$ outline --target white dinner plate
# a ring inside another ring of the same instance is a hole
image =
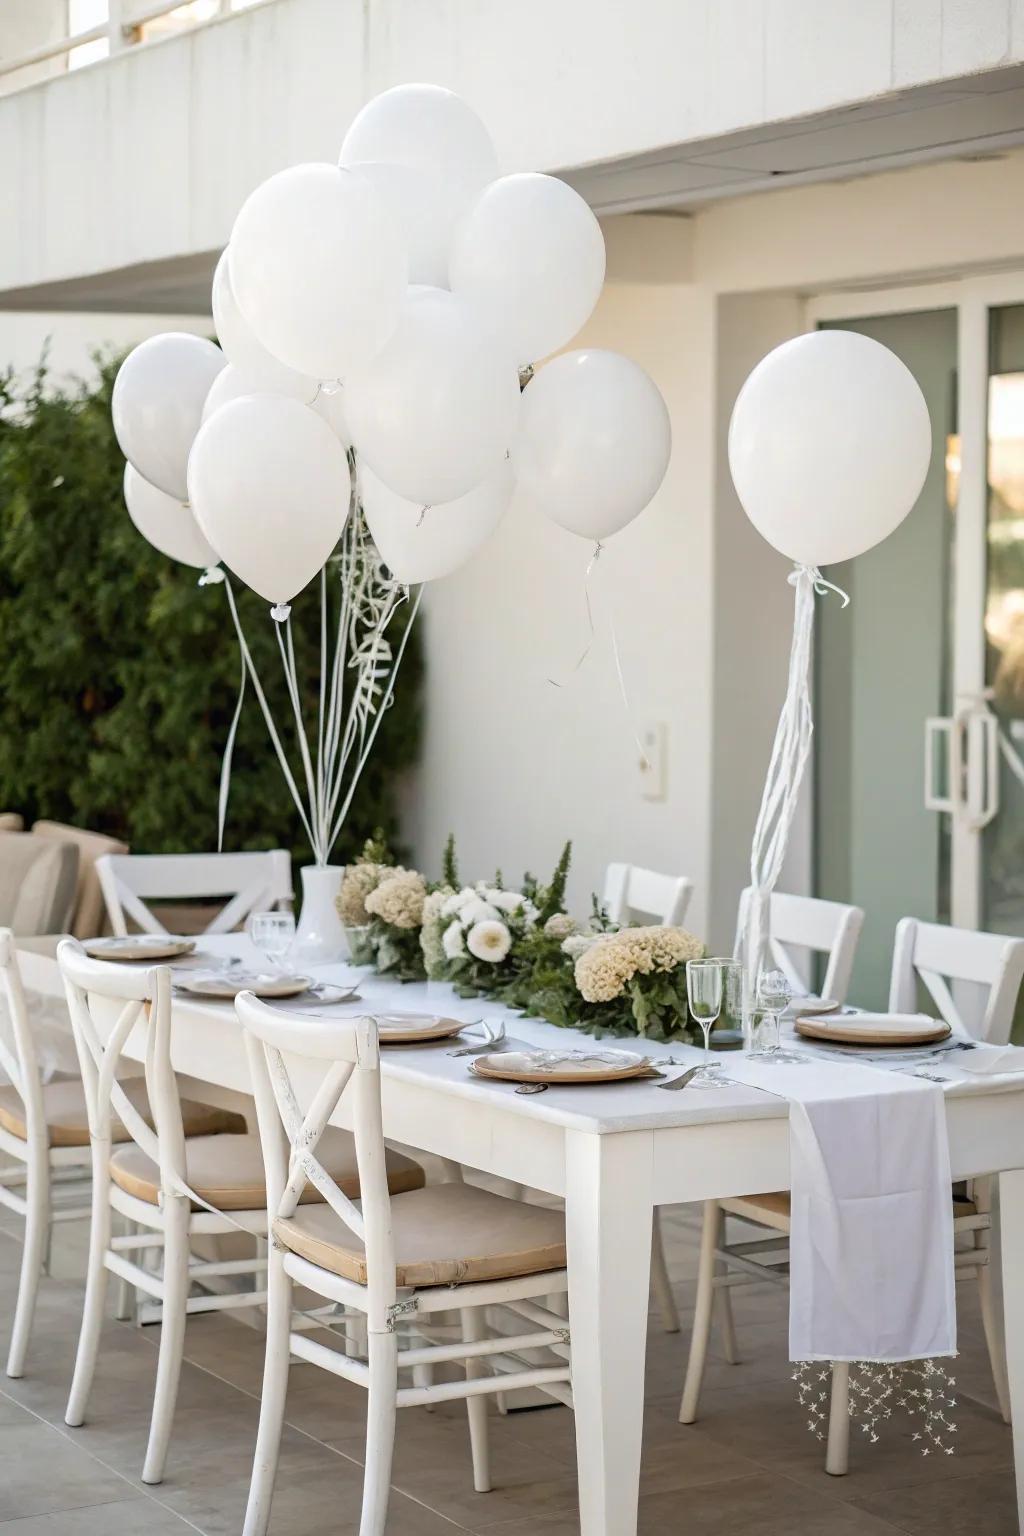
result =
[[[832,1018],[813,1016],[796,1018],[794,1028],[803,1037],[863,1046],[928,1044],[944,1040],[952,1032],[946,1021],[931,1019],[926,1016],[872,1013],[844,1013]]]
[[[478,1076],[508,1081],[572,1084],[606,1082],[647,1075],[652,1071],[648,1057],[630,1051],[596,1048],[592,1050],[551,1050],[509,1051],[479,1056],[472,1061],[469,1070]]]
[[[167,960],[191,954],[196,948],[195,940],[171,935],[138,934],[85,940],[82,945],[90,957],[104,960],[137,962]]]
[[[278,975],[234,969],[228,972],[197,972],[179,975],[174,983],[177,989],[198,997],[232,1001],[239,992],[249,991],[259,998],[267,999],[296,997],[308,991],[313,979],[307,975]]]
[[[408,1012],[394,1012],[384,1014],[370,1013],[377,1025],[381,1045],[405,1044],[448,1038],[457,1034],[467,1027],[467,1021],[453,1019],[449,1017]]]

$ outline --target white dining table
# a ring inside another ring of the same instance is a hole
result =
[[[578,1458],[581,1536],[636,1536],[641,1453],[652,1218],[656,1206],[786,1189],[789,1185],[788,1105],[780,1096],[735,1084],[717,1092],[662,1092],[653,1079],[605,1085],[551,1087],[537,1095],[518,1095],[513,1084],[474,1079],[467,1059],[452,1057],[451,1042],[386,1048],[381,1061],[385,1136],[461,1164],[564,1198],[569,1278],[569,1317]],[[1002,1269],[1019,1515],[1024,1525],[1024,1077],[981,1080],[957,1073],[954,1056],[945,1056],[941,1068],[952,1079],[946,1090],[948,1136],[954,1178],[999,1173]],[[179,993],[174,998],[172,1057],[177,1072],[232,1094],[251,1092],[242,1034],[230,1004],[202,1002]],[[592,1037],[519,1016],[483,999],[462,1000],[444,983],[402,984],[359,972],[361,1002],[347,1011],[440,1013],[467,1020],[505,1021],[509,1035],[535,1046],[590,1045]],[[25,987],[54,997],[62,991],[56,963],[49,953],[19,952]],[[200,940],[204,950],[256,960],[247,939],[233,935]],[[694,1047],[643,1042],[651,1058],[699,1059]],[[321,967],[317,979],[354,980],[352,967]],[[127,1042],[126,1055],[143,1060],[142,1035]],[[348,1124],[343,1098],[336,1123]],[[720,1058],[727,1077],[729,1055]]]

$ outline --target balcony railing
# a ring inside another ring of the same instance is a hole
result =
[[[133,0],[80,0],[76,8],[73,0],[69,8],[69,24],[96,16],[96,20],[62,36],[51,37],[17,55],[0,59],[0,94],[7,94],[48,77],[98,61],[129,48],[198,27],[270,0],[164,0],[148,4]],[[0,5],[0,49],[3,45],[3,17]],[[45,20],[45,8],[40,6],[40,21]]]

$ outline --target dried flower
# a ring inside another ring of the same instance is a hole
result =
[[[564,940],[577,933],[577,923],[569,914],[558,912],[548,918],[544,925],[544,933],[551,937]]]
[[[395,927],[406,929],[418,928],[422,921],[424,904],[426,896],[426,883],[423,876],[417,872],[399,869],[381,881],[365,899],[365,908],[368,913]]]
[[[389,866],[366,862],[350,864],[346,868],[336,902],[336,907],[342,922],[346,927],[362,927],[369,921],[365,902],[366,898],[376,887],[384,876],[393,872]]]
[[[485,919],[474,924],[467,935],[466,942],[469,952],[477,959],[492,963],[498,963],[506,957],[511,946],[511,934],[505,924],[495,919]]]
[[[620,996],[635,975],[674,970],[688,960],[699,958],[704,952],[703,944],[685,929],[667,926],[632,927],[599,937],[576,959],[575,976],[577,988],[586,1001],[593,1003],[610,1001]]]

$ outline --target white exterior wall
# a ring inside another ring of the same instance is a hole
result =
[[[335,159],[344,130],[362,102],[381,88],[410,79],[429,79],[459,90],[486,117],[505,168],[570,169],[884,96],[917,84],[1010,65],[1024,59],[1023,0],[846,0],[646,0],[598,5],[585,0],[324,0],[268,0],[265,4],[160,42],[125,49],[114,58],[0,99],[0,147],[16,175],[7,197],[19,213],[0,249],[0,291],[216,249],[224,244],[240,201],[268,174],[299,159]]]

